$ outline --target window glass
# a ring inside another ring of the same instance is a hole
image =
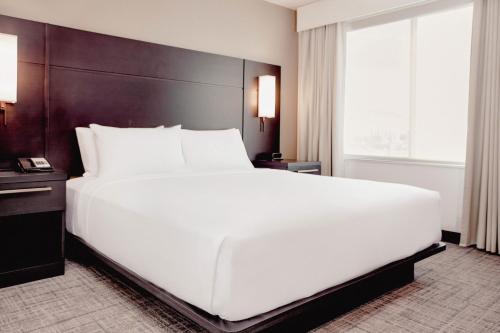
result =
[[[461,8],[351,31],[346,35],[345,114],[344,144],[346,154],[423,159],[445,161],[463,162],[465,158],[470,51],[472,23],[472,5]]]
[[[465,156],[469,83],[469,73],[472,20],[472,6],[461,9],[422,17],[417,20],[416,85],[416,107],[412,153],[414,157],[421,159],[456,161],[465,161]]]

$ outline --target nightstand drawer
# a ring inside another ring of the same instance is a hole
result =
[[[290,160],[284,159],[286,160],[259,161],[261,160],[254,161],[252,162],[256,168],[269,168],[274,169],[287,170],[293,172],[307,174],[321,175],[321,162],[317,161],[302,161]]]
[[[321,173],[321,167],[320,165],[302,166],[292,166],[294,165],[290,166],[288,170],[291,171],[299,173],[311,174],[320,175]]]
[[[7,216],[19,214],[25,214],[41,212],[56,211],[61,211],[65,209],[65,181],[47,181],[45,182],[34,182],[18,183],[0,184],[0,216]]]

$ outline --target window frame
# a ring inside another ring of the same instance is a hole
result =
[[[398,157],[371,155],[348,154],[344,153],[344,159],[349,160],[362,160],[379,161],[389,163],[397,163],[440,166],[455,167],[464,168],[465,162],[461,162],[441,160],[432,160],[415,158],[411,157],[413,149],[412,138],[415,134],[415,116],[416,112],[415,108],[416,88],[416,57],[417,21],[419,17],[466,7],[474,5],[474,0],[441,0],[419,5],[412,5],[402,9],[398,9],[380,14],[376,14],[372,16],[359,18],[349,21],[343,23],[342,35],[344,55],[346,57],[345,51],[347,48],[347,35],[349,32],[404,20],[410,20],[411,28],[411,40],[410,69],[411,73],[410,82],[410,109],[409,140],[408,145],[409,153],[409,157]],[[343,85],[345,86],[346,77],[343,77]],[[343,140],[345,133],[343,130]],[[342,145],[346,144],[343,141]]]

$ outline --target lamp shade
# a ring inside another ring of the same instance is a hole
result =
[[[16,103],[17,99],[17,36],[0,33],[0,102]]]
[[[265,75],[263,76],[259,76],[258,85],[258,117],[265,118],[275,118],[276,99],[276,77],[269,75]]]

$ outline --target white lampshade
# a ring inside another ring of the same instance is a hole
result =
[[[17,99],[17,36],[0,33],[0,102],[16,103]]]
[[[269,75],[265,75],[263,76],[259,76],[258,84],[258,117],[265,118],[274,118],[275,116],[276,100],[275,102],[276,94],[276,77]]]

